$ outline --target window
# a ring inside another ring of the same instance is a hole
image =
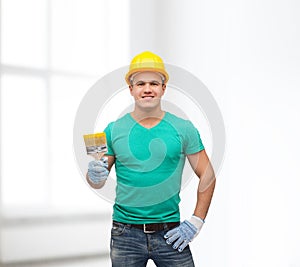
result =
[[[85,184],[77,169],[73,154],[72,144],[74,119],[79,103],[86,92],[97,80],[110,71],[128,64],[128,38],[128,2],[123,0],[104,1],[90,0],[1,0],[1,44],[0,125],[1,159],[0,172],[1,204],[4,209],[31,208],[66,208],[80,210],[108,210],[110,205],[96,196]]]

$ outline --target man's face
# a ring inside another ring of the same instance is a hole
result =
[[[149,109],[157,107],[160,103],[161,98],[165,91],[166,86],[162,84],[162,79],[161,75],[156,72],[142,72],[134,75],[132,83],[129,87],[132,96],[134,97],[136,105],[137,105],[141,108],[147,108]]]

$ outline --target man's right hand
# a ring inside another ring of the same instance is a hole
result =
[[[100,183],[107,179],[109,172],[107,168],[108,168],[108,164],[107,157],[104,157],[99,160],[96,160],[89,162],[88,169],[88,177],[91,182],[91,183],[95,184],[95,185]]]

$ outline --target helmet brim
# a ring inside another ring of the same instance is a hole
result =
[[[128,72],[125,77],[125,79],[128,85],[131,85],[130,78],[134,73],[141,72],[157,72],[161,74],[165,77],[164,84],[166,84],[168,82],[169,78],[169,76],[167,72],[161,69],[153,68],[139,68],[137,69],[133,69]]]

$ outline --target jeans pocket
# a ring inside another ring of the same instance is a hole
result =
[[[113,222],[113,225],[111,231],[111,235],[114,236],[119,236],[123,234],[125,230],[126,225],[125,227],[125,225],[121,223],[117,223]]]

